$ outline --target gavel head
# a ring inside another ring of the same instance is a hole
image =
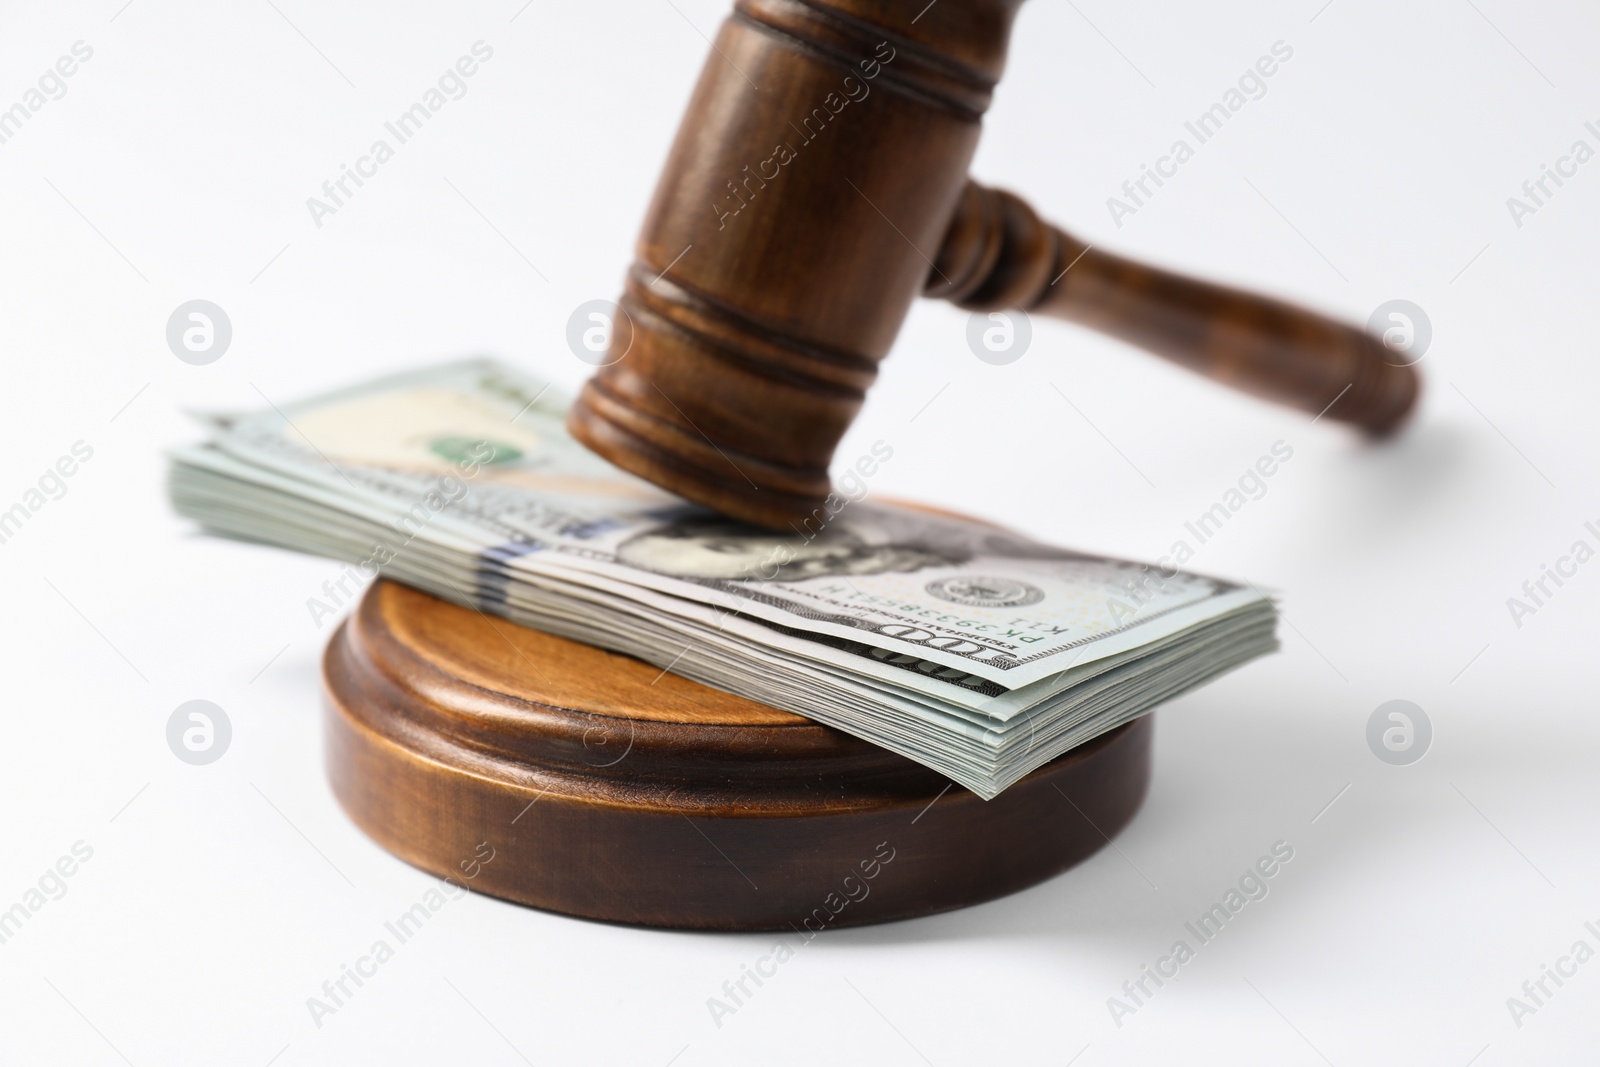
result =
[[[649,208],[621,300],[605,364],[584,387],[568,418],[574,436],[611,462],[692,500],[749,522],[780,529],[818,515],[830,492],[828,468],[836,446],[856,414],[915,297],[922,291],[964,186],[991,92],[1001,73],[1018,0],[948,0],[920,5],[888,0],[739,0],[713,45]]]

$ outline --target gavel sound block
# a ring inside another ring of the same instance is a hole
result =
[[[335,794],[356,823],[387,850],[454,885],[569,915],[627,923],[718,930],[776,930],[804,940],[828,929],[928,914],[991,899],[1039,882],[1098,850],[1133,818],[1149,780],[1151,720],[1142,717],[1050,762],[988,802],[904,757],[792,714],[716,691],[634,660],[521,627],[380,579],[331,641],[324,660],[327,765]]]
[[[650,205],[620,303],[632,327],[614,330],[609,362],[587,383],[569,417],[571,432],[607,459],[676,493],[746,521],[781,529],[815,515],[829,493],[828,465],[919,292],[975,310],[1023,309],[1086,324],[1257,395],[1384,435],[1412,409],[1419,385],[1414,369],[1388,361],[1382,344],[1362,331],[1284,303],[1142,266],[1100,251],[1043,222],[1017,197],[974,184],[966,176],[1021,0],[947,0],[926,5],[895,0],[739,0],[717,36]]]

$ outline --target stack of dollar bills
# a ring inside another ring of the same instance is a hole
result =
[[[546,381],[481,358],[441,365],[252,414],[204,416],[209,438],[171,455],[170,492],[176,508],[213,533],[343,560],[365,577],[380,574],[523,625],[630,655],[694,680],[829,724],[938,770],[987,800],[1051,759],[1277,647],[1274,605],[1251,586],[1053,547],[985,524],[868,499],[870,482],[893,452],[883,441],[863,455],[819,514],[781,534],[748,527],[682,501],[590,454],[563,429],[567,400]],[[307,609],[332,614],[333,604],[312,596]]]

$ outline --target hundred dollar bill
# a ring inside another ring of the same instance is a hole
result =
[[[308,403],[234,419],[213,444],[235,457],[383,503],[406,504],[393,521],[406,536],[424,526],[463,527],[483,541],[483,553],[513,571],[564,570],[602,575],[793,628],[927,661],[1015,690],[1078,664],[1141,646],[1253,601],[1261,594],[1215,579],[1054,548],[977,523],[864,501],[850,503],[826,525],[775,535],[690,507],[605,463],[572,440],[562,425],[566,402],[547,385],[488,362],[471,362],[380,383]]]
[[[563,429],[566,399],[548,383],[488,360],[472,360],[401,375],[266,412],[207,417],[210,439],[173,455],[172,494],[179,509],[218,533],[344,558],[365,575],[386,573],[480,609],[635,655],[691,677],[838,725],[937,767],[985,796],[1037,764],[1178,692],[1273,648],[1274,607],[1259,592],[1227,581],[1057,548],[982,524],[864,499],[863,485],[787,535],[752,529],[695,507],[611,466],[578,445]],[[880,441],[868,466],[888,461],[893,451]]]

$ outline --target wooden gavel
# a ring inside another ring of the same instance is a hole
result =
[[[620,467],[727,515],[779,530],[818,516],[830,492],[829,464],[917,294],[942,297],[973,311],[1021,309],[1089,325],[1251,393],[1381,434],[1394,430],[1415,404],[1419,377],[1366,332],[1278,301],[1151,268],[1099,251],[1045,223],[1018,197],[972,183],[966,176],[1021,0],[737,0],[709,55],[644,223],[604,366],[587,382],[568,417],[578,439]]]

